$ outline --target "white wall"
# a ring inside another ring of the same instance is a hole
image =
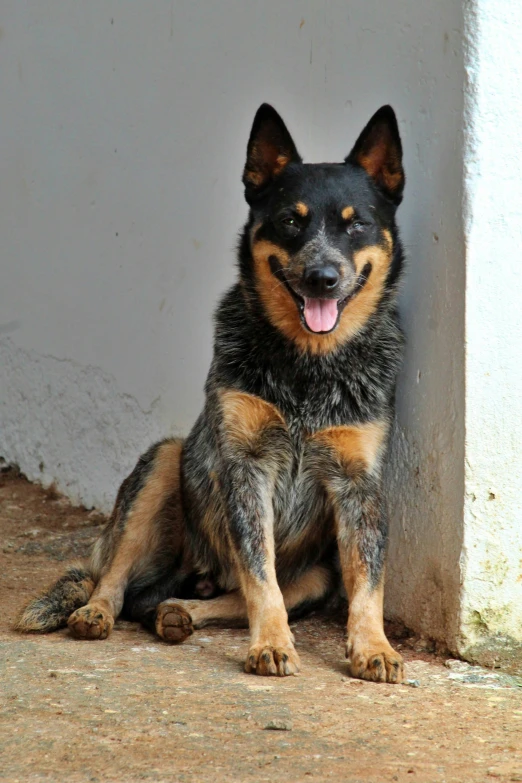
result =
[[[464,250],[461,214],[463,81],[462,12],[459,0],[291,1],[244,0],[147,2],[33,0],[27,3],[4,0],[0,22],[0,84],[2,96],[0,227],[3,236],[0,306],[0,454],[19,463],[30,478],[56,483],[75,500],[108,509],[120,480],[149,441],[169,432],[186,432],[199,411],[211,350],[211,310],[233,277],[233,252],[237,231],[246,215],[240,179],[249,127],[258,104],[269,100],[281,111],[307,161],[341,160],[370,115],[383,103],[392,103],[399,117],[406,155],[407,189],[400,216],[409,262],[402,307],[410,344],[398,396],[398,428],[392,474],[393,527],[387,604],[389,613],[434,636],[456,635],[462,535],[464,412]]]
[[[522,323],[522,158],[520,153],[522,118],[522,17],[519,6],[506,0],[479,0],[470,7],[467,22],[467,88],[465,161],[467,261],[466,302],[466,457],[465,532],[462,559],[463,573],[461,653],[484,658],[491,650],[502,660],[517,641],[522,642]]]

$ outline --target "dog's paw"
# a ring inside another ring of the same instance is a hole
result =
[[[346,654],[350,675],[355,678],[377,682],[384,682],[397,684],[402,682],[404,674],[402,657],[389,644],[385,638],[379,642],[366,643],[347,641]]]
[[[87,605],[73,612],[68,620],[68,626],[71,633],[75,638],[90,640],[105,639],[110,633],[114,625],[114,619],[109,612],[95,605]]]
[[[292,675],[298,672],[300,667],[300,662],[299,657],[292,643],[276,645],[266,644],[258,644],[250,647],[245,664],[245,671],[248,673],[253,673],[264,676],[285,676]]]
[[[186,640],[194,631],[191,615],[180,603],[171,603],[167,601],[158,605],[156,612],[156,621],[155,625],[158,636],[167,642],[173,644],[179,644]]]

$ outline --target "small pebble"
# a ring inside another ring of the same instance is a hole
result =
[[[292,731],[292,724],[290,721],[281,719],[274,719],[267,722],[265,726],[263,726],[263,730],[288,731]]]
[[[416,688],[420,687],[421,683],[418,679],[408,679],[403,682],[403,685],[411,687]]]
[[[456,659],[448,659],[444,662],[444,666],[452,670],[458,670],[463,671],[471,668],[470,664],[466,662]]]

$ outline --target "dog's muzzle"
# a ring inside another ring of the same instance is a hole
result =
[[[346,306],[360,291],[365,285],[373,267],[369,261],[362,271],[355,279],[347,295],[339,290],[340,274],[334,266],[324,266],[311,268],[305,271],[299,291],[295,290],[289,283],[285,275],[285,271],[275,256],[269,256],[270,272],[283,283],[296,303],[303,325],[308,331],[318,334],[327,334],[331,332],[337,327],[342,312]]]

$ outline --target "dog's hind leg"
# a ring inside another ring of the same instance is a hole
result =
[[[133,585],[147,586],[157,580],[160,572],[170,565],[174,570],[181,562],[184,539],[184,529],[180,491],[180,469],[181,441],[170,439],[153,446],[140,460],[132,473],[121,486],[111,520],[95,546],[91,565],[97,584],[88,603],[72,613],[68,620],[68,626],[73,636],[82,639],[103,639],[108,636],[123,606],[126,588]]]
[[[159,604],[155,612],[155,630],[160,637],[169,643],[181,643],[197,629],[210,625],[248,625],[247,605],[241,591],[234,591],[209,600],[191,600],[169,599]],[[322,601],[331,589],[333,583],[331,569],[319,565],[311,568],[282,590],[285,608],[288,613],[298,612]]]

